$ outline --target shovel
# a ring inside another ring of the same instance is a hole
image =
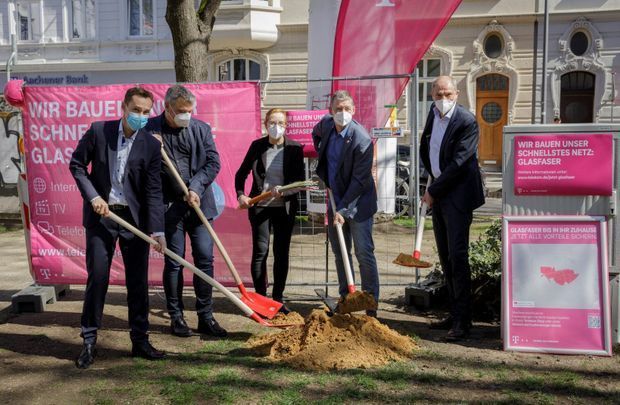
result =
[[[337,232],[342,259],[345,269],[345,273],[347,281],[348,294],[338,302],[337,311],[342,314],[364,310],[377,310],[377,303],[372,295],[371,295],[366,292],[361,292],[357,291],[353,280],[352,272],[349,260],[341,224],[334,223]],[[336,208],[332,190],[329,188],[329,198],[332,209],[332,213],[335,217],[336,212]]]
[[[300,325],[296,324],[273,324],[265,320],[254,311],[240,299],[226,288],[218,282],[175,253],[166,248],[164,254],[190,270],[199,277],[224,294],[228,298],[249,317],[263,326],[283,328]],[[107,216],[109,218],[153,246],[159,245],[154,239],[148,236],[135,227],[116,215],[110,211]]]
[[[254,292],[247,291],[237,271],[228,254],[209,222],[198,205],[191,204],[211,236],[231,273],[241,294],[241,300],[255,312],[266,318],[271,319],[277,314],[283,304]],[[168,156],[163,147],[161,150],[163,159],[180,186],[182,187],[186,196],[189,196],[189,190],[180,176],[173,163]]]
[[[279,190],[282,192],[290,190],[298,191],[312,189],[317,189],[318,182],[311,180],[303,180],[279,187]],[[252,206],[259,202],[272,197],[272,191],[266,191],[250,199],[247,205]],[[239,207],[243,210],[244,208]]]
[[[336,298],[328,296],[325,290],[318,288],[314,289],[314,290],[318,297],[324,302],[327,307],[332,313],[336,313],[338,308],[338,301]]]
[[[417,268],[430,268],[432,265],[428,262],[420,260],[421,254],[421,246],[426,214],[428,207],[426,202],[422,202],[421,205],[419,221],[417,227],[414,251],[412,255],[404,253],[400,253],[397,258],[393,260],[394,264],[410,267],[415,267],[417,272]],[[431,178],[429,175],[426,188],[427,190],[431,183]]]

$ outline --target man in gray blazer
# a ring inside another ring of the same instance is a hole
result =
[[[373,144],[367,132],[362,125],[352,119],[355,112],[354,101],[347,91],[339,90],[332,95],[330,105],[330,115],[325,116],[313,129],[313,143],[318,155],[317,174],[333,192],[336,208],[335,214],[328,209],[329,219],[328,232],[336,262],[340,294],[343,298],[348,292],[343,262],[334,223],[342,224],[350,263],[351,259],[350,249],[353,242],[360,269],[362,289],[373,295],[377,303],[379,295],[379,280],[372,235],[373,216],[377,209],[377,198],[375,186],[371,171],[373,160]],[[376,311],[368,309],[367,314],[376,317]]]

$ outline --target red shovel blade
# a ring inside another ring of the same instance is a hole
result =
[[[255,312],[264,317],[268,319],[273,319],[280,309],[283,304],[255,292],[250,292],[244,289],[242,290],[240,289],[242,294],[241,295],[241,301],[249,307]]]

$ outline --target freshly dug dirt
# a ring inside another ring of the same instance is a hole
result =
[[[345,314],[365,310],[376,310],[378,306],[377,302],[372,295],[364,291],[356,291],[353,293],[347,294],[343,299],[341,298],[338,302],[337,312],[341,314]]]
[[[397,258],[392,261],[392,263],[403,266],[409,267],[424,268],[429,268],[433,265],[429,262],[423,261],[412,256],[408,254],[400,253]]]
[[[252,338],[247,342],[251,350],[274,361],[281,361],[301,369],[322,370],[377,367],[392,361],[404,360],[413,356],[413,352],[417,347],[411,338],[404,336],[382,324],[376,319],[365,315],[339,314],[329,317],[325,311],[316,309],[307,317],[303,328],[291,328],[276,334],[271,334]]]
[[[288,313],[286,315],[280,312],[275,315],[273,319],[268,321],[273,325],[304,325],[304,318],[298,313],[293,311]]]

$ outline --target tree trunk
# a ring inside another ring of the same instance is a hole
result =
[[[215,14],[219,7],[221,0],[202,0],[199,9],[195,10],[195,0],[167,0],[166,20],[171,30],[174,50],[176,82],[208,82],[208,67],[206,61],[209,48],[210,39],[215,21]]]

